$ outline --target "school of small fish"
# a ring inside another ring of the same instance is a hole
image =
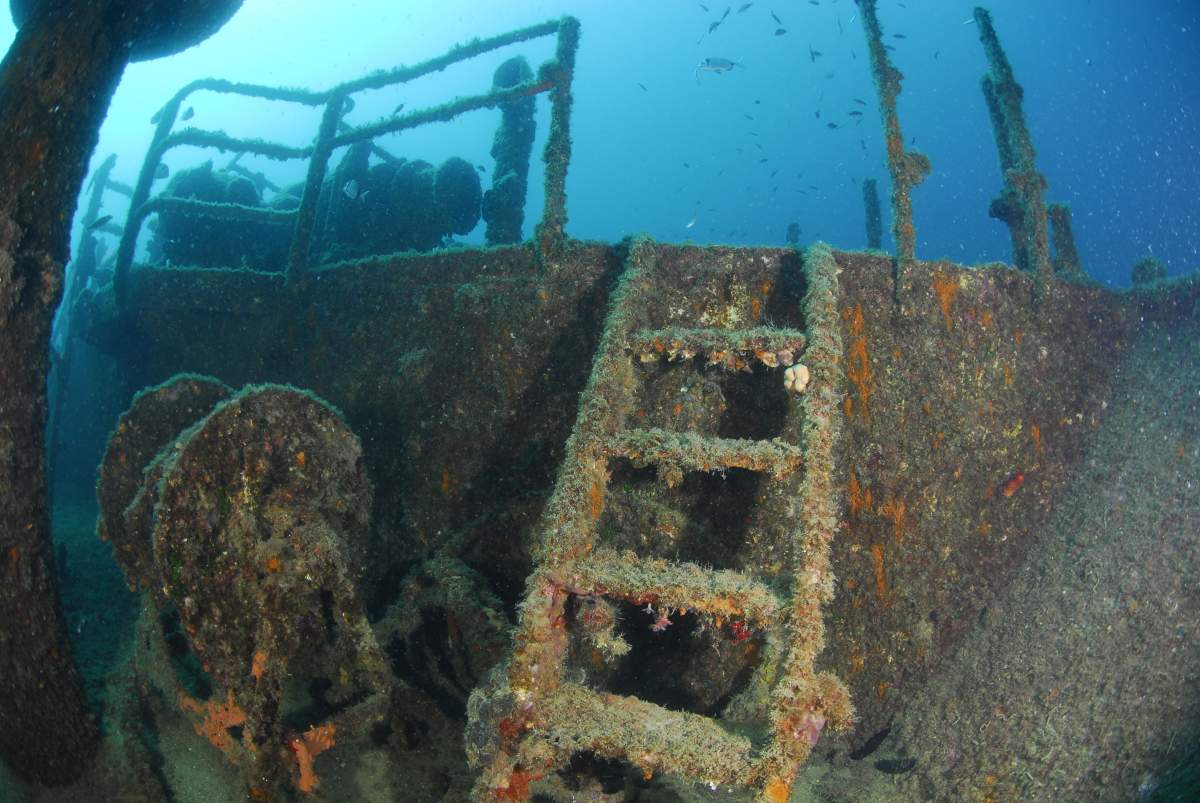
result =
[[[776,11],[757,4],[760,11],[754,11],[756,2],[745,2],[736,6],[728,5],[717,15],[709,18],[706,29],[697,41],[697,45],[708,37],[712,37],[728,25],[746,26],[739,19],[770,20],[764,28],[774,38],[789,42],[789,30],[811,30],[817,24],[811,20],[788,26]],[[712,55],[700,59],[694,70],[697,83],[701,83],[702,74],[721,76],[734,71],[746,71],[745,62],[722,55]],[[852,107],[843,112],[844,119],[822,120],[825,129],[832,132],[859,125],[866,119],[864,111]],[[832,7],[838,37],[845,36],[845,31],[841,14],[837,12],[838,0],[829,0],[828,5]],[[814,64],[826,54],[808,42],[803,45],[810,64]],[[774,178],[780,169],[773,166],[769,155],[758,158],[758,164],[768,166],[770,170],[769,178]],[[892,31],[889,38],[901,42],[907,42],[908,37],[905,33]],[[700,218],[694,214],[684,225],[684,229],[693,229]],[[849,101],[858,106],[867,107],[868,101],[852,96]],[[706,3],[697,3],[698,8],[707,15],[715,14]],[[859,138],[859,142],[865,158],[870,154],[865,139]],[[753,124],[758,118],[744,111],[741,116]],[[807,0],[809,6],[822,7],[822,0]],[[857,53],[853,48],[847,47],[851,60],[857,61]],[[822,108],[813,109],[815,119],[821,122]],[[785,12],[791,11],[790,16],[799,16],[802,12],[790,6]],[[823,73],[826,80],[836,78],[835,70]],[[853,25],[858,19],[857,13],[849,15],[848,24]],[[636,82],[642,92],[651,92],[645,83]],[[761,151],[766,151],[760,142],[753,142],[754,147]],[[745,132],[752,137],[759,138],[759,133],[753,130]],[[822,192],[816,185],[809,185],[808,189],[814,192]],[[795,193],[808,195],[807,190],[796,188]],[[691,169],[691,162],[682,161],[682,167]],[[745,154],[745,148],[736,147],[737,154]],[[931,56],[937,61],[940,51],[935,50]],[[896,50],[894,46],[885,43],[886,50]],[[824,102],[823,89],[817,102]],[[896,3],[900,9],[906,9],[905,3]],[[753,99],[754,105],[761,105],[761,99]],[[851,183],[857,186],[857,178],[852,176]],[[962,24],[972,24],[975,19],[969,19]],[[723,175],[725,171],[721,168],[716,175]],[[770,192],[779,190],[777,185]]]

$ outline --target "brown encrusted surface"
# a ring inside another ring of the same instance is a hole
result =
[[[967,269],[947,262],[919,262],[906,274],[899,307],[891,303],[890,264],[886,257],[840,252],[847,390],[841,458],[848,530],[833,543],[838,592],[828,615],[831,636],[825,662],[849,683],[860,720],[851,745],[856,746],[889,723],[911,693],[929,678],[966,632],[975,627],[1027,553],[1032,533],[1052,508],[1104,418],[1112,371],[1126,343],[1128,325],[1119,296],[1103,289],[1055,283],[1037,310],[1030,302],[1031,277],[1001,265]]]
[[[312,390],[341,409],[360,438],[377,493],[372,521],[377,559],[371,569],[378,574],[459,534],[477,546],[471,563],[492,577],[523,577],[527,566],[521,553],[510,548],[535,518],[562,449],[591,360],[610,283],[620,259],[610,246],[573,242],[552,266],[540,266],[530,246],[383,257],[310,273],[293,294],[277,276],[240,271],[139,270],[134,273],[130,318],[117,328],[111,318],[96,320],[93,337],[119,332],[138,343],[135,386],[154,383],[182,370],[206,371],[235,386],[250,382],[287,382]]]

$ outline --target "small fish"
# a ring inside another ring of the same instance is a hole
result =
[[[400,113],[404,109],[406,104],[402,102],[396,106],[391,115],[396,115]]]
[[[484,173],[486,172],[486,168],[481,164],[476,164],[476,168],[480,173]]]
[[[852,98],[853,102],[863,106],[867,106],[867,102],[861,99],[856,98]]]
[[[815,111],[815,117],[816,119],[820,119],[821,115],[821,113],[819,109]]]
[[[974,18],[970,18],[968,19],[963,21],[962,25],[964,26],[969,25],[975,24],[976,20]]]
[[[357,198],[359,194],[359,185],[356,179],[349,179],[342,188],[343,193],[348,199],[353,200]]]
[[[1023,486],[1025,479],[1025,475],[1021,472],[1017,472],[1002,486],[1001,493],[1004,498],[1010,498]]]
[[[639,82],[637,82],[637,87],[638,85],[643,91],[648,92],[648,88],[643,83]]]
[[[731,6],[725,9],[721,18],[721,21],[728,17],[732,8]]]
[[[682,165],[685,168],[689,168],[690,170],[691,164],[687,162],[683,162]]]
[[[837,24],[839,32],[839,35],[842,35],[844,32],[840,18],[837,18]]]
[[[778,37],[787,34],[787,29],[780,27],[775,30],[774,35]]]
[[[708,13],[709,12],[709,8],[705,5],[699,2],[699,6],[704,12]]]
[[[816,58],[821,57],[823,54],[819,51],[816,50],[809,44],[808,48],[811,62],[815,63]]]
[[[773,178],[777,175],[778,171],[778,169],[772,171],[769,177]]]
[[[700,71],[716,73],[724,73],[733,69],[738,63],[728,59],[717,57],[707,57],[698,63],[696,69],[697,77]]]
[[[893,34],[894,38],[903,40],[908,38],[907,37],[907,36],[901,33],[897,33]]]
[[[759,163],[765,163],[769,160],[768,159],[764,157],[759,159]]]
[[[938,60],[939,54],[940,54],[940,50],[935,50],[933,57],[935,61]]]
[[[183,113],[180,119],[183,121],[191,120],[194,116],[194,108],[189,106]]]
[[[164,179],[168,177],[170,173],[168,166],[164,163],[160,163],[155,170],[155,179]]]
[[[818,6],[821,4],[816,0],[809,0],[809,4],[814,6]]]
[[[853,24],[856,20],[858,15],[854,14],[849,20],[849,24]]]
[[[86,226],[86,231],[91,232],[96,230],[102,227],[113,219],[113,215],[109,214],[98,218]]]
[[[753,2],[748,2],[750,3],[745,3],[741,5],[738,9],[738,14],[743,13],[753,6]]]
[[[697,218],[693,217],[690,221],[685,224],[685,229],[690,229],[695,226],[697,222]]]
[[[775,22],[779,25],[783,25],[781,19],[771,10],[770,15]]]
[[[854,117],[861,117],[863,114],[863,112],[858,110],[853,110],[848,113],[849,116]]]
[[[754,117],[748,114],[743,114],[743,117],[748,120],[753,121],[754,121]]]
[[[716,30],[721,24],[721,21],[718,20],[711,23],[708,29],[708,33],[710,34]]]
[[[839,128],[838,124],[834,122],[827,122],[826,124],[827,128],[834,129],[835,129]]]
[[[865,140],[860,139],[860,143],[861,147],[864,152],[867,151],[867,147],[865,143]]]
[[[876,732],[861,745],[857,749],[850,751],[849,756],[852,760],[859,761],[867,757],[876,751],[889,734],[891,727],[891,721],[889,720],[888,724]]]

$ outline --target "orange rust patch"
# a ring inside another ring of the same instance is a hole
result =
[[[848,420],[853,420],[854,408],[853,399],[848,395],[843,398],[843,412]]]
[[[905,529],[906,503],[900,498],[891,498],[878,508],[877,513],[891,521],[894,538],[897,543],[902,543]]]
[[[958,280],[952,276],[944,274],[936,274],[933,279],[933,290],[944,319],[947,333],[951,332],[953,328],[953,321],[951,310],[959,289]]]
[[[277,573],[280,569],[281,565],[278,556],[272,555],[265,559],[264,564],[264,569],[270,573]]]
[[[871,491],[860,483],[854,470],[850,471],[849,496],[849,512],[851,516],[857,517],[862,510],[870,510],[872,506],[873,502]]]
[[[1023,338],[1023,334],[1022,330],[1013,330],[1013,336],[1015,343],[1019,346],[1021,343]]]
[[[872,545],[871,550],[874,561],[874,568],[877,594],[880,599],[884,599],[887,593],[887,585],[884,567],[883,544],[876,543]]]
[[[255,681],[261,681],[263,675],[265,671],[268,655],[265,650],[257,650],[253,656],[251,668],[251,674]]]
[[[985,537],[989,535],[992,529],[992,525],[988,522],[984,521],[979,524],[978,529],[980,535]]]
[[[764,795],[770,803],[786,803],[790,795],[790,785],[785,781],[776,777],[771,779],[764,790]]]
[[[1012,370],[1006,363],[1003,368],[1005,386],[1012,388],[1014,381]]]
[[[881,700],[885,697],[889,687],[889,683],[885,681],[880,681],[876,686],[877,695]]]
[[[761,318],[761,307],[762,301],[758,298],[753,298],[751,301],[751,319],[758,322]]]
[[[229,728],[245,725],[246,718],[244,711],[235,702],[231,689],[224,703],[213,701],[201,702],[183,693],[179,697],[179,704],[182,710],[200,715],[202,719],[194,728],[197,734],[203,736],[212,744],[223,752],[227,754],[234,748],[234,743],[228,731]]]
[[[295,459],[297,466],[302,469],[306,466],[306,451],[301,451],[296,454]]]
[[[1035,452],[1039,455],[1043,453],[1043,444],[1040,427],[1036,424],[1030,424],[1030,433],[1033,440]]]
[[[869,420],[869,399],[873,392],[873,375],[870,366],[866,337],[859,336],[851,342],[848,358],[847,376],[857,391],[859,399],[859,415],[865,421]]]
[[[589,495],[590,513],[592,520],[598,520],[603,510],[604,494],[605,489],[603,480],[598,478],[589,488]]]
[[[300,737],[292,739],[289,744],[299,767],[299,780],[296,787],[304,794],[311,794],[320,782],[313,769],[313,761],[316,756],[334,746],[335,725],[331,724],[312,727]]]
[[[12,546],[7,551],[9,562],[15,564],[19,559],[20,555],[18,547]]]

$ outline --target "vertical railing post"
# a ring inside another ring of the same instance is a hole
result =
[[[123,310],[128,302],[129,277],[142,219],[136,212],[148,199],[162,154],[161,145],[169,135],[187,90],[185,89],[172,98],[160,111],[156,129],[131,196],[126,224],[123,230],[114,265],[113,287],[117,310]]]
[[[899,296],[903,271],[906,265],[915,260],[915,238],[910,190],[921,183],[929,174],[931,167],[928,157],[916,151],[906,152],[897,110],[896,100],[901,91],[902,73],[892,65],[886,51],[876,11],[876,0],[857,0],[870,56],[872,73],[879,97],[879,108],[884,127],[887,161],[891,182],[892,230],[896,248],[894,272],[894,294]]]
[[[554,87],[550,92],[551,114],[550,129],[544,154],[545,172],[545,206],[542,220],[536,231],[536,239],[542,256],[547,257],[559,251],[565,239],[565,227],[567,220],[565,186],[567,170],[571,154],[570,115],[572,100],[571,93],[576,53],[579,37],[579,21],[573,17],[564,17],[560,23],[554,63],[541,67],[539,78],[553,81]]]
[[[286,268],[286,285],[293,286],[300,281],[308,265],[312,239],[312,232],[318,201],[328,164],[346,96],[336,91],[328,98],[309,165],[300,205],[297,210],[295,227]]]
[[[989,214],[1009,225],[1014,251],[1014,261],[1019,269],[1034,272],[1034,297],[1040,297],[1052,279],[1053,268],[1049,252],[1048,213],[1044,199],[1045,179],[1036,169],[1035,153],[1023,113],[1022,103],[1023,91],[1014,78],[1011,66],[1000,44],[988,12],[978,6],[974,11],[974,17],[989,65],[989,72],[982,80],[982,88],[994,128],[1004,184],[1001,195],[992,202]]]

